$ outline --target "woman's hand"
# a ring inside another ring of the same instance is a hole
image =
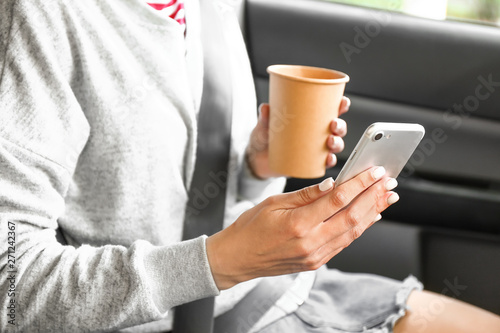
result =
[[[397,194],[391,191],[397,184],[396,180],[384,176],[385,168],[379,167],[367,170],[349,181],[334,189],[334,181],[330,177],[318,185],[314,185],[295,192],[286,193],[270,197],[258,205],[242,214],[232,225],[207,239],[207,254],[215,281],[219,289],[227,289],[237,284],[257,277],[279,275],[308,270],[315,270],[328,261],[362,234],[368,227],[381,218],[380,213],[399,199]]]
[[[272,171],[269,167],[268,155],[269,121],[269,113],[270,111],[269,104],[261,104],[259,108],[259,120],[257,125],[252,132],[246,154],[247,161],[250,169],[256,177],[263,179],[271,177],[283,176]],[[344,142],[342,138],[347,134],[347,126],[344,120],[337,118],[331,122],[330,126],[331,134],[327,139],[326,144],[330,151],[325,163],[327,168],[333,167],[337,162],[335,154],[340,153],[344,148]],[[349,98],[344,96],[339,108],[339,116],[348,111],[351,103]]]

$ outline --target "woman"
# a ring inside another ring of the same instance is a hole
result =
[[[103,331],[158,332],[171,329],[171,307],[217,294],[216,316],[227,311],[257,285],[257,277],[315,270],[344,248],[380,217],[382,211],[397,200],[394,180],[388,179],[380,167],[369,170],[335,190],[331,179],[295,193],[274,195],[282,190],[284,179],[270,173],[267,163],[268,106],[264,106],[256,125],[251,71],[232,6],[234,1],[211,1],[224,28],[220,38],[232,46],[221,62],[230,69],[233,92],[233,116],[224,231],[209,237],[204,236],[181,242],[183,224],[196,156],[197,120],[203,86],[203,53],[199,1],[185,1],[185,18],[169,15],[139,0],[77,1],[2,0],[1,5],[0,153],[0,216],[3,236],[13,231],[15,240],[12,267],[1,265],[1,331],[36,332],[99,332]],[[265,332],[282,331],[308,331],[319,322],[301,323],[307,314],[325,312],[327,317],[339,319],[318,330],[328,332],[335,330],[379,332],[391,329],[396,321],[396,331],[470,331],[492,332],[500,326],[496,316],[458,302],[417,291],[419,283],[410,278],[403,283],[373,276],[345,274],[323,269],[315,273],[302,272],[293,284],[300,292],[289,290],[251,330]],[[446,308],[442,316],[422,324],[411,319],[435,300],[441,300]],[[327,143],[333,154],[342,150],[346,127],[341,119],[331,124],[332,134]],[[287,296],[300,294],[298,304],[290,310]],[[57,243],[54,230],[61,228],[66,244]],[[335,158],[325,156],[326,167],[335,164]],[[347,111],[349,102],[345,99],[340,112]],[[326,224],[322,222],[337,212]]]

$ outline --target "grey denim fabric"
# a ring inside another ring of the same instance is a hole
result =
[[[422,285],[415,277],[410,276],[401,282],[389,278],[368,274],[346,273],[333,269],[320,269],[318,273],[315,283],[308,299],[297,311],[269,325],[260,331],[260,333],[276,333],[281,332],[306,333],[352,333],[356,332],[371,333],[381,333],[392,332],[395,322],[400,318],[405,315],[407,298],[412,290],[422,290]]]

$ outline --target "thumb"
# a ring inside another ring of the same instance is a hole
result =
[[[331,191],[334,187],[334,180],[330,177],[322,181],[321,183],[304,188],[296,191],[283,194],[284,198],[283,202],[285,203],[285,208],[295,208],[307,205],[317,200],[325,195]]]

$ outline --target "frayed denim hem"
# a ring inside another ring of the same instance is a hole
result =
[[[413,275],[409,275],[403,282],[401,289],[397,292],[395,301],[396,305],[399,309],[397,312],[390,315],[386,318],[385,322],[378,327],[369,329],[365,328],[362,333],[392,333],[395,325],[397,321],[406,315],[407,310],[409,310],[409,307],[407,303],[410,293],[415,290],[422,291],[423,287],[422,283],[415,277]]]

